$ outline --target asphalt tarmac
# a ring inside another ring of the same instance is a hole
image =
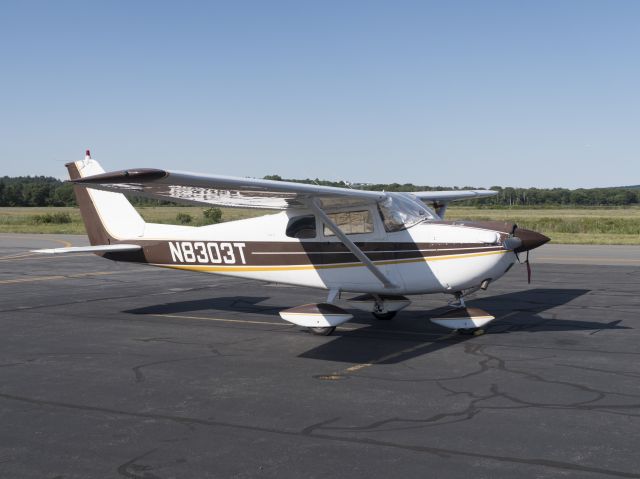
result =
[[[2,234],[0,238],[0,478],[244,478],[248,477],[547,478],[640,477],[640,247],[543,247],[532,255],[534,281],[527,285],[525,267],[514,267],[507,275],[467,302],[499,317],[483,336],[456,335],[426,320],[443,309],[445,295],[420,296],[393,321],[379,321],[360,311],[331,337],[319,337],[279,320],[278,310],[325,299],[322,291],[110,262],[93,255],[43,256],[29,254],[29,249],[87,243],[83,237]]]

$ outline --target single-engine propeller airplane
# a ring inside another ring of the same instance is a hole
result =
[[[377,319],[390,319],[411,303],[406,296],[433,293],[453,294],[450,311],[430,321],[445,327],[470,332],[478,330],[495,318],[485,311],[466,307],[464,297],[474,291],[484,289],[507,272],[519,258],[517,254],[529,251],[550,240],[544,235],[518,227],[514,223],[444,221],[445,210],[450,201],[491,196],[496,192],[481,190],[433,191],[407,193],[369,191],[257,179],[210,175],[147,168],[105,172],[87,149],[85,160],[66,164],[91,246],[36,250],[42,253],[67,253],[92,252],[111,260],[142,263],[161,267],[226,275],[329,290],[326,302],[299,306],[279,312],[282,319],[310,329],[314,334],[327,335],[354,316],[335,304],[342,292],[361,294],[346,301],[354,307],[371,312]],[[198,227],[146,223],[123,194],[191,204],[283,210],[276,214]]]

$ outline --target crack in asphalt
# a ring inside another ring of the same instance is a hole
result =
[[[157,451],[157,449],[152,449],[132,459],[117,467],[117,473],[123,477],[134,479],[162,479],[149,471],[153,468],[149,466],[136,463],[140,460]]]
[[[320,430],[350,432],[384,432],[415,429],[470,420],[484,410],[522,409],[527,408],[574,410],[584,410],[628,417],[640,417],[640,415],[620,410],[632,410],[640,408],[640,402],[624,404],[592,404],[614,396],[636,399],[640,399],[640,395],[603,390],[568,381],[564,381],[545,378],[541,375],[507,366],[507,360],[485,352],[488,345],[464,343],[464,353],[481,358],[477,363],[479,367],[476,371],[456,376],[434,378],[404,379],[388,378],[366,374],[362,375],[350,374],[350,376],[369,379],[410,382],[432,382],[450,395],[466,395],[472,399],[463,410],[446,413],[441,413],[421,419],[396,417],[382,420],[359,426],[335,426],[336,420],[321,422],[304,429],[313,432]],[[493,382],[490,386],[490,394],[480,395],[472,391],[458,391],[441,384],[444,382],[461,380],[480,375],[491,370],[496,370],[521,376],[526,380],[576,389],[591,396],[583,400],[566,403],[546,403],[529,401],[501,391],[498,385]],[[482,405],[482,403],[500,397],[513,403],[509,406],[500,406]]]
[[[164,360],[155,361],[147,363],[140,364],[131,368],[134,373],[135,377],[135,382],[138,383],[144,382],[146,378],[142,371],[143,368],[149,367],[161,364],[167,364],[188,361],[203,359],[211,359],[225,356],[216,350],[212,350],[215,352],[212,354],[192,357]]]
[[[623,376],[633,378],[640,378],[640,372],[636,373],[627,371],[615,371],[597,368],[583,366],[573,365],[561,363],[557,363],[554,365],[558,366],[567,367],[581,370],[590,371],[600,372],[610,374]]]
[[[630,472],[538,458],[524,458],[482,453],[465,450],[459,450],[435,447],[405,444],[366,438],[345,437],[319,433],[311,426],[299,431],[294,431],[257,426],[181,416],[162,414],[135,412],[97,406],[92,406],[55,401],[43,400],[3,393],[0,393],[0,398],[47,407],[61,408],[79,411],[89,411],[143,419],[152,419],[192,425],[227,428],[280,435],[289,437],[319,439],[334,442],[376,446],[425,453],[445,458],[451,457],[474,458],[510,463],[546,467],[560,470],[585,472],[625,478],[640,478],[640,473]],[[155,451],[151,450],[119,466],[118,472],[125,477],[140,479],[160,479],[153,475],[141,476],[130,470],[131,465]],[[151,474],[145,466],[141,466],[143,474]],[[334,421],[333,419],[323,423]]]

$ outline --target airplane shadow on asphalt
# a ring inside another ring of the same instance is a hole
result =
[[[352,322],[365,326],[355,329],[338,328],[333,336],[317,339],[323,343],[299,355],[304,358],[351,363],[366,363],[374,360],[377,364],[395,364],[473,339],[473,335],[451,334],[449,330],[430,323],[427,319],[447,311],[447,306],[434,309],[402,311],[393,321],[378,320],[366,313],[354,310],[350,311],[356,316]],[[546,318],[540,317],[541,312],[567,304],[591,291],[586,289],[536,288],[526,290],[467,300],[467,305],[484,309],[498,318],[487,327],[487,334],[559,332],[557,331],[593,331],[631,328],[619,325],[620,321],[607,322]],[[157,315],[205,312],[213,310],[254,314],[262,316],[269,315],[277,319],[277,312],[291,307],[263,304],[272,298],[265,296],[227,296],[161,304],[124,311],[125,313],[145,315]]]
[[[290,305],[286,306],[273,306],[259,303],[263,303],[272,298],[265,296],[226,296],[220,297],[181,301],[169,303],[165,303],[123,311],[130,314],[153,315],[192,313],[200,312],[205,313],[212,310],[234,312],[236,313],[241,312],[266,315],[275,314],[278,319],[277,312],[291,307]]]

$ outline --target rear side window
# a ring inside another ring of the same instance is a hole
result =
[[[364,210],[362,211],[354,211],[334,213],[328,213],[329,218],[346,234],[355,234],[372,233],[374,229],[372,218],[369,210]],[[323,230],[325,236],[333,236],[334,234],[325,224]]]
[[[316,223],[315,216],[311,215],[306,215],[304,216],[294,217],[289,220],[286,230],[286,236],[294,238],[303,239],[316,238]]]

